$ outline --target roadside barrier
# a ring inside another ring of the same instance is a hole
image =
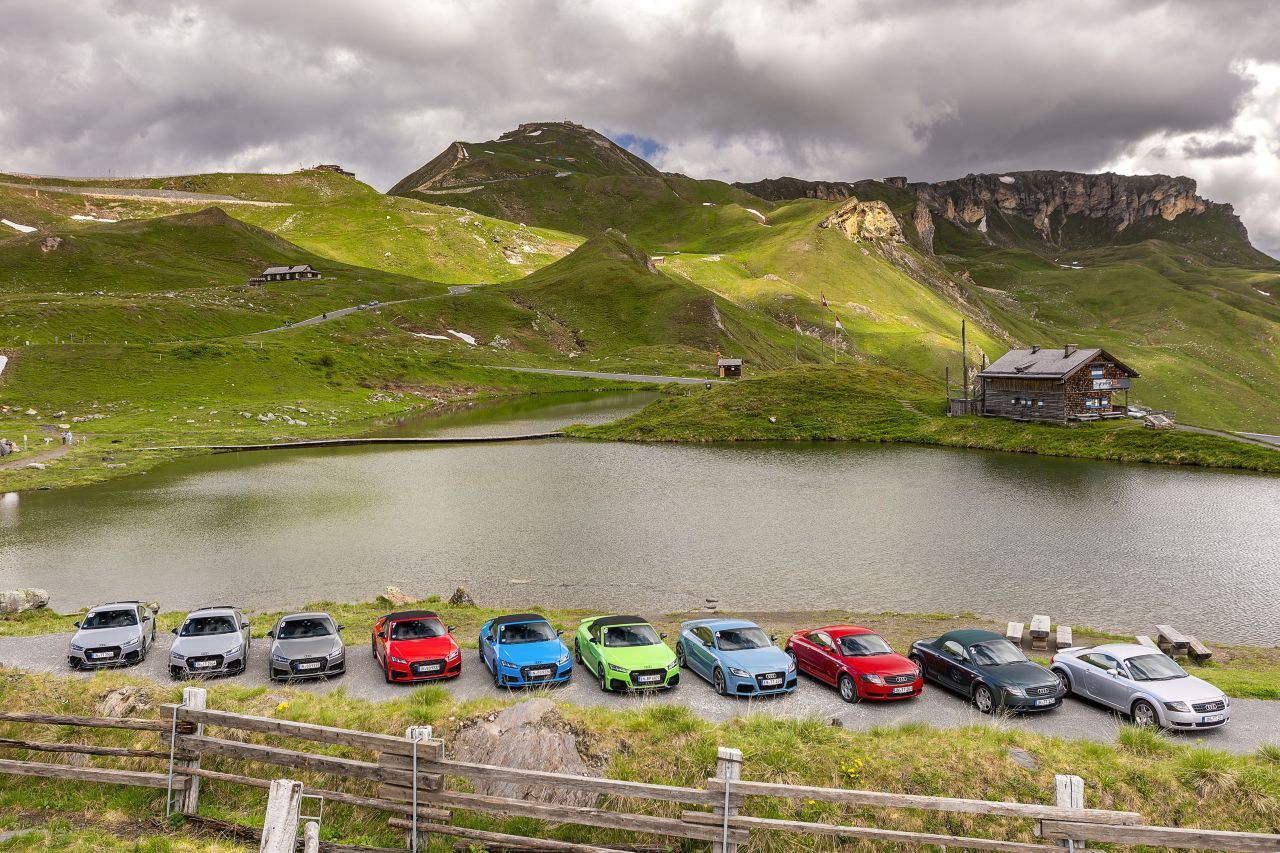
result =
[[[445,744],[421,728],[410,728],[403,737],[207,709],[204,688],[187,687],[181,705],[162,705],[160,719],[121,719],[0,711],[0,725],[9,731],[20,725],[110,729],[154,733],[162,742],[156,750],[0,737],[0,749],[55,756],[70,753],[129,765],[125,767],[76,766],[28,758],[0,760],[0,773],[65,780],[158,788],[168,792],[170,808],[194,821],[258,837],[258,829],[198,816],[201,798],[216,797],[216,790],[201,792],[201,781],[270,790],[275,804],[260,837],[275,844],[301,830],[323,849],[372,850],[376,848],[319,843],[318,833],[325,802],[389,813],[388,825],[405,830],[407,844],[435,834],[498,848],[593,853],[617,853],[608,846],[490,832],[452,823],[455,810],[506,818],[526,818],[707,843],[714,853],[733,853],[748,848],[752,834],[775,833],[976,850],[1049,851],[1082,849],[1085,842],[1229,851],[1280,851],[1280,835],[1145,825],[1139,813],[1086,808],[1084,782],[1078,776],[1057,776],[1053,805],[954,798],[806,786],[743,779],[744,759],[738,749],[719,748],[714,775],[700,789],[481,764],[445,758]],[[891,823],[898,810],[917,810],[993,818],[988,837],[899,830],[862,822]],[[760,817],[745,813],[752,797],[772,800],[833,804],[857,810],[858,821],[836,823]],[[454,779],[594,793],[594,806],[564,805],[457,790],[448,784]],[[277,778],[279,768],[331,779],[360,791],[330,789]],[[318,799],[318,815],[299,818],[301,798]],[[160,765],[164,772],[132,769],[141,761]],[[1007,835],[1028,836],[1028,822],[1038,841],[1015,840]],[[264,766],[276,772],[251,776],[249,768]],[[201,765],[204,759],[217,764],[217,771]]]

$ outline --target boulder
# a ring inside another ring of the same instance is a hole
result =
[[[152,708],[151,694],[145,689],[137,686],[124,686],[105,693],[97,705],[96,710],[98,716],[113,718],[125,718],[133,716],[137,713]]]
[[[547,698],[538,698],[522,702],[495,714],[490,714],[462,728],[451,745],[452,756],[460,760],[495,765],[598,777],[600,771],[586,762],[579,751],[578,735]],[[539,802],[588,807],[596,806],[597,795],[590,792],[532,786],[526,784],[476,781],[476,793]]]
[[[463,587],[458,587],[448,601],[449,605],[457,607],[462,606],[473,607],[477,606],[475,601]]]
[[[391,604],[395,606],[403,606],[411,603],[416,600],[405,593],[397,586],[387,586],[384,592],[383,597]]]
[[[49,595],[46,590],[34,588],[24,588],[22,589],[0,592],[0,613],[19,613],[44,608],[49,604]]]

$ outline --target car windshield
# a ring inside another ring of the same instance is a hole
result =
[[[518,644],[539,642],[555,640],[557,636],[555,630],[546,621],[531,622],[502,625],[499,630],[499,641],[503,644]]]
[[[772,644],[768,636],[761,628],[752,626],[748,627],[724,629],[717,632],[717,642],[719,649],[726,651],[737,651],[766,648]]]
[[[970,647],[970,655],[976,664],[993,666],[1026,661],[1027,659],[1023,652],[1007,640],[999,639],[976,644]]]
[[[1138,681],[1153,681],[1170,680],[1189,676],[1174,660],[1163,654],[1152,653],[1127,659],[1128,667],[1134,679]]]
[[[183,625],[180,632],[180,636],[188,637],[193,636],[204,636],[234,633],[237,629],[234,621],[231,617],[223,615],[216,616],[194,617],[187,620]]]
[[[632,625],[611,627],[607,628],[604,634],[604,645],[608,647],[627,647],[644,646],[658,644],[660,640],[653,628],[647,624]]]
[[[440,637],[446,633],[444,625],[437,618],[425,618],[400,621],[393,624],[389,635],[392,640],[410,640]]]
[[[872,634],[850,635],[842,637],[838,640],[839,649],[843,655],[850,657],[872,656],[892,653],[892,649],[884,639],[878,635]]]
[[[310,638],[328,636],[333,634],[329,621],[323,618],[305,618],[283,621],[276,633],[276,638],[281,640]]]
[[[80,628],[89,630],[107,628],[116,628],[133,626],[138,624],[137,614],[135,610],[131,609],[90,612],[81,623]]]

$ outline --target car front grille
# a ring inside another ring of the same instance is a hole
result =
[[[105,646],[103,647],[87,648],[84,653],[85,659],[90,663],[106,663],[118,660],[122,650],[120,646]]]
[[[1192,704],[1193,710],[1199,713],[1205,713],[1221,711],[1225,708],[1225,703],[1219,699],[1214,701]]]
[[[442,674],[445,670],[446,661],[443,659],[436,659],[432,660],[420,661],[411,664],[410,669],[414,675],[431,675]]]
[[[187,660],[187,666],[190,671],[197,672],[221,669],[224,664],[224,655],[206,655],[204,656],[189,657]],[[207,663],[210,661],[214,662],[211,664]]]
[[[895,685],[908,684],[912,683],[916,680],[916,676],[914,672],[904,674],[888,676],[885,679],[887,684]]]
[[[1055,695],[1058,689],[1058,685],[1048,685],[1050,686],[1028,687],[1026,693],[1030,696],[1048,696]]]
[[[646,670],[633,670],[630,674],[630,681],[633,686],[653,686],[662,684],[666,673],[664,669],[648,669]]]
[[[295,675],[303,675],[322,674],[326,670],[327,658],[321,657],[314,657],[292,660],[290,663],[291,672]]]
[[[534,682],[545,681],[554,679],[557,673],[557,666],[552,663],[537,665],[529,665],[521,668],[521,675],[523,681],[530,682]],[[542,673],[536,675],[535,672]]]
[[[758,673],[755,677],[757,687],[761,690],[775,690],[780,689],[785,686],[785,674],[781,672]],[[765,680],[773,681],[773,683],[766,685]]]

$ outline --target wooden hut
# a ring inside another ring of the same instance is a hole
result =
[[[1074,344],[1052,349],[1035,346],[1028,349],[1011,350],[979,373],[981,409],[983,415],[1015,419],[1065,423],[1074,420],[1094,420],[1124,416],[1127,409],[1127,396],[1131,381],[1139,374],[1100,348],[1078,348]],[[1116,403],[1116,391],[1124,392],[1123,404]]]
[[[718,373],[721,378],[741,378],[743,365],[743,360],[738,358],[719,358],[717,363]]]

